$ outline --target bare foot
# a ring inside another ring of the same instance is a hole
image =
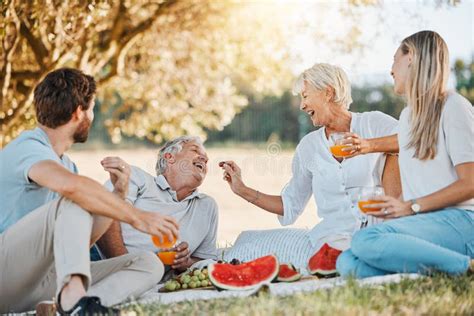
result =
[[[73,275],[70,280],[63,288],[60,295],[60,303],[63,310],[66,311],[70,310],[80,299],[86,295],[86,291],[83,284],[82,277],[78,275]]]

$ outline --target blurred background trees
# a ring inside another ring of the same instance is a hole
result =
[[[0,70],[1,74],[0,117],[1,129],[0,146],[6,143],[24,129],[33,126],[32,94],[34,86],[51,70],[65,66],[78,68],[96,77],[99,84],[99,101],[106,113],[109,106],[116,106],[105,123],[113,141],[118,142],[122,133],[160,142],[164,138],[184,133],[203,134],[203,128],[219,128],[229,123],[237,111],[248,103],[233,84],[236,79],[245,82],[259,92],[278,93],[289,73],[283,60],[287,57],[278,36],[280,25],[266,26],[259,19],[247,19],[242,25],[242,18],[250,13],[238,2],[204,0],[200,1],[175,0],[143,1],[132,0],[48,1],[34,0],[30,1],[8,0],[1,2],[1,43]],[[273,36],[273,40],[260,45],[262,36]],[[250,36],[256,28],[263,31]]]
[[[1,0],[0,38],[0,148],[24,130],[36,124],[32,102],[33,87],[50,71],[60,67],[76,67],[94,76],[99,83],[95,122],[91,136],[101,142],[119,143],[124,137],[156,143],[184,134],[209,136],[209,141],[265,141],[271,136],[282,141],[297,142],[311,127],[307,118],[298,111],[298,100],[289,92],[295,73],[291,68],[301,57],[293,50],[294,40],[301,30],[313,29],[314,23],[333,24],[330,5],[322,3],[316,12],[307,12],[311,19],[306,22],[301,14],[292,14],[295,4],[266,0],[252,1],[238,0],[228,1],[198,0],[30,0]],[[378,8],[380,4],[375,0],[347,0],[336,5],[344,21],[344,28],[337,33],[315,29],[314,41],[328,46],[332,54],[355,54],[363,52],[362,35],[359,26],[364,8]],[[354,87],[353,111],[380,110],[397,117],[403,106],[403,101],[394,96],[390,86],[369,84]],[[473,94],[472,62],[468,65],[460,61],[455,66],[458,89],[472,100]],[[444,5],[445,1],[436,1],[436,5]],[[450,6],[457,1],[447,1]]]
[[[474,101],[474,59],[471,59],[471,61],[464,61],[460,59],[455,61],[454,70],[456,81],[456,89],[472,103],[473,105]]]

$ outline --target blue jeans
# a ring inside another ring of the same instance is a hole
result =
[[[370,227],[361,230],[354,235],[351,244],[351,248],[340,255],[337,261],[337,270],[344,278],[350,275],[361,278],[397,273],[428,273],[434,270],[441,271],[454,275],[461,274],[467,271],[470,263],[470,259],[474,257],[474,212],[466,210],[453,208],[449,208],[438,211],[395,219]]]

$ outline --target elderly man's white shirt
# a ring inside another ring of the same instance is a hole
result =
[[[176,192],[172,190],[164,176],[160,175],[156,177],[137,167],[132,166],[127,201],[140,209],[147,211],[154,212],[173,217],[179,224],[180,241],[186,241],[189,245],[189,249],[193,257],[205,259],[217,259],[217,251],[216,244],[218,221],[218,208],[214,199],[206,194],[200,193],[197,190],[181,201],[177,200]],[[122,234],[126,248],[130,253],[146,250],[155,252],[160,250],[153,245],[150,235],[137,230],[127,223],[121,223]],[[106,184],[110,191],[113,188],[109,180]]]
[[[363,155],[344,160],[340,163],[333,157],[329,150],[329,142],[326,137],[324,127],[310,133],[303,138],[297,146],[292,165],[293,176],[281,192],[284,208],[284,216],[278,216],[281,225],[289,225],[295,222],[298,216],[303,212],[312,194],[315,199],[317,207],[317,214],[320,221],[310,232],[310,238],[313,248],[318,249],[326,242],[332,246],[344,250],[349,248],[350,238],[360,224],[357,218],[357,210],[353,203],[356,187],[381,185],[382,175],[385,162],[385,155],[378,153]],[[397,120],[378,111],[352,114],[351,131],[363,138],[373,138],[391,135],[397,132]]]

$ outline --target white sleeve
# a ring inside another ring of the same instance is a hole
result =
[[[393,135],[398,133],[398,121],[394,118],[382,112],[378,111],[373,111],[370,118],[371,122],[370,122],[372,138],[376,138],[381,137]]]
[[[281,195],[283,203],[284,212],[283,216],[278,216],[278,219],[282,225],[286,226],[294,223],[299,216],[304,210],[311,196],[312,190],[312,177],[310,172],[303,166],[298,148],[297,149],[292,164],[292,177],[287,185],[283,189]]]
[[[444,130],[446,146],[448,154],[452,161],[454,166],[468,162],[474,162],[474,111],[473,107],[468,100],[460,96],[456,96],[453,103],[446,103],[444,116],[442,122],[442,126]]]

